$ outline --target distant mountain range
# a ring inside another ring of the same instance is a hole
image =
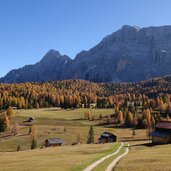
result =
[[[159,76],[163,76],[171,74],[171,26],[167,26],[153,27],[142,28],[125,25],[121,29],[106,37],[102,40],[99,44],[88,51],[83,51],[76,55],[74,61],[65,55],[61,55],[58,51],[51,50],[45,55],[41,61],[33,65],[27,65],[22,68],[10,71],[4,78],[0,78],[0,82],[5,83],[37,82],[70,79],[82,79],[91,81],[96,82],[136,82]]]

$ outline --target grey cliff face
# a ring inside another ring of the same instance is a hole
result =
[[[61,73],[69,63],[71,63],[72,60],[67,56],[66,55],[62,56],[59,52],[54,50],[50,50],[43,58],[42,60],[34,65],[27,65],[22,68],[15,70],[10,71],[6,76],[0,79],[0,82],[10,83],[31,82],[40,82],[45,81],[58,80],[60,79],[60,75]]]
[[[171,26],[156,27],[142,28],[127,26],[123,26],[121,29],[105,38],[95,47],[87,51],[82,52],[78,54],[68,71],[65,72],[64,78],[68,78],[68,72],[72,73],[69,78],[79,78],[99,82],[108,82],[123,81],[134,82],[144,80],[152,77],[161,76],[168,74],[171,74]]]
[[[134,27],[125,25],[119,30],[108,36],[103,39],[99,44],[88,51],[83,51],[79,53],[73,61],[69,57],[60,55],[59,52],[52,50],[47,53],[42,60],[34,65],[26,66],[20,69],[9,72],[4,78],[0,79],[0,82],[16,82],[37,81],[35,82],[44,81],[56,80],[69,79],[83,79],[92,81],[97,82],[135,82],[147,79],[158,76],[162,76],[166,75],[171,74],[171,26],[152,27],[144,28]]]

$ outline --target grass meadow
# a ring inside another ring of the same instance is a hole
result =
[[[131,143],[130,151],[128,155],[126,156],[120,161],[115,169],[115,171],[171,171],[171,144],[163,145],[150,146],[151,141],[147,141],[145,142],[139,141],[141,142],[137,142]]]
[[[81,136],[81,141],[84,145],[86,143],[90,126],[94,126],[95,139],[95,143],[98,143],[98,138],[103,131],[108,131],[117,135],[118,137],[118,141],[126,141],[133,138],[131,129],[115,128],[113,124],[109,125],[105,125],[99,126],[100,121],[98,120],[100,114],[106,116],[114,113],[114,109],[91,109],[91,113],[95,116],[95,121],[90,121],[84,118],[84,113],[86,109],[64,110],[58,110],[55,108],[48,109],[20,110],[15,111],[15,117],[13,118],[19,125],[18,135],[14,136],[10,136],[6,138],[0,138],[0,152],[6,151],[4,152],[16,151],[19,144],[21,150],[26,150],[30,149],[31,142],[29,133],[30,123],[23,123],[30,117],[35,117],[35,121],[34,123],[36,135],[35,135],[37,143],[37,148],[41,148],[44,141],[48,138],[62,138],[66,145],[70,145],[76,142],[78,134],[82,135]],[[135,139],[146,138],[146,132],[143,130],[137,130],[136,133]],[[1,133],[1,137],[6,134],[10,134],[10,130],[8,133]],[[102,124],[107,122],[104,117]]]
[[[51,171],[55,170],[64,171],[80,171],[87,167],[90,164],[102,157],[115,151],[120,144],[119,141],[129,142],[131,145],[129,154],[125,157],[117,164],[116,171],[144,171],[148,170],[153,171],[157,170],[162,171],[168,171],[171,167],[171,145],[153,146],[148,146],[146,143],[152,142],[147,140],[147,135],[146,130],[135,130],[136,135],[132,137],[132,129],[115,127],[114,124],[106,125],[107,120],[106,120],[105,116],[115,113],[113,109],[91,109],[91,113],[95,116],[95,121],[90,121],[85,118],[84,113],[86,109],[65,110],[61,110],[54,108],[48,108],[50,109],[18,110],[15,111],[15,117],[13,117],[13,121],[17,122],[19,126],[18,134],[14,136],[10,136],[10,130],[0,134],[0,156],[1,154],[0,166],[3,171],[18,171],[22,170],[29,171],[33,170],[37,171],[41,170]],[[117,135],[117,143],[105,144],[94,144],[90,145],[86,144],[88,133],[90,126],[93,126],[94,130],[95,143],[98,143],[98,138],[103,131],[108,131]],[[37,150],[30,150],[31,142],[30,135],[28,134],[31,123],[25,123],[24,121],[30,117],[35,117],[35,120],[34,124],[36,132],[35,136],[37,143]],[[61,147],[45,148],[41,149],[44,142],[48,138],[62,138],[66,144]],[[103,171],[112,161],[117,155],[108,159],[95,168],[93,171]],[[81,145],[72,145],[77,139],[77,134],[81,134]],[[101,122],[99,118],[100,113],[105,117]],[[20,146],[20,151],[16,152],[18,145]],[[124,152],[124,147],[120,153],[120,154]]]

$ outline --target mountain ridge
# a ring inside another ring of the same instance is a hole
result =
[[[0,82],[5,82],[9,83],[18,82],[26,82],[30,81],[33,82],[50,81],[68,79],[82,79],[91,81],[96,82],[136,82],[144,80],[155,77],[158,77],[171,74],[171,26],[168,25],[156,27],[152,26],[150,27],[142,28],[135,26],[124,25],[121,29],[103,38],[101,42],[89,50],[87,51],[81,51],[73,60],[65,55],[61,55],[58,51],[50,50],[39,62],[34,65],[28,65],[21,68],[17,70],[13,70],[9,72],[6,76],[0,79]]]

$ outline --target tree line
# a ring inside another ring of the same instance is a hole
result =
[[[11,106],[20,109],[27,109],[49,107],[74,108],[81,107],[90,107],[92,103],[96,103],[96,107],[103,108],[107,107],[109,108],[113,108],[115,104],[119,103],[125,99],[129,99],[128,94],[135,96],[138,98],[143,100],[143,103],[147,103],[144,97],[155,99],[162,94],[170,94],[171,92],[170,80],[167,78],[166,80],[154,79],[148,81],[137,83],[93,83],[88,81],[80,80],[69,80],[53,82],[37,83],[8,84],[0,84],[0,110],[7,109]]]

